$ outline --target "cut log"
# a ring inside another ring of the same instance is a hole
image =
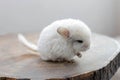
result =
[[[109,80],[115,73],[119,67],[120,65],[120,56],[119,51],[120,53],[120,47],[117,41],[113,39],[102,35],[94,34],[92,35],[92,39],[91,46],[89,50],[83,53],[81,58],[75,57],[74,59],[74,63],[63,62],[59,63],[51,62],[46,62],[41,60],[40,56],[36,55],[36,54],[25,47],[17,40],[17,36],[14,34],[7,34],[5,35],[1,35],[0,38],[0,80]],[[27,34],[26,36],[31,42],[36,43],[39,36],[38,34]]]

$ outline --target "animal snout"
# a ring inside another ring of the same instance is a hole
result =
[[[86,44],[82,46],[84,47],[83,48],[86,50],[90,48],[90,45]]]

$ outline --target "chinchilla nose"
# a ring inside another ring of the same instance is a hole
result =
[[[90,45],[89,44],[85,44],[84,43],[83,48],[87,49],[86,50],[90,48]]]

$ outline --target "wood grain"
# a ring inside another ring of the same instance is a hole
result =
[[[31,51],[18,42],[17,37],[15,34],[8,34],[0,36],[0,78],[1,76],[0,80],[42,80],[109,80],[115,73],[119,67],[120,65],[120,53],[119,55],[120,49],[119,44],[114,40],[108,37],[102,35],[94,34],[92,36],[92,44],[90,49],[82,54],[82,58],[75,57],[74,59],[74,63],[70,63],[64,62],[60,63],[46,62],[41,60],[40,57],[40,56],[33,54],[35,53]],[[39,35],[37,34],[27,34],[26,36],[28,39],[34,43],[36,43]]]

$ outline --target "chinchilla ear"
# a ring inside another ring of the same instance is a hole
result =
[[[58,27],[57,32],[62,36],[66,38],[69,38],[70,34],[69,30],[66,28],[62,27]]]

